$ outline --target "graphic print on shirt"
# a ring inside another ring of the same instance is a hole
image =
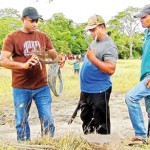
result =
[[[39,41],[26,41],[24,44],[24,56],[28,56],[33,54],[33,53],[41,50]]]

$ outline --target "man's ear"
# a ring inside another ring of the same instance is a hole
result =
[[[22,16],[21,21],[24,22],[25,18],[23,17]]]

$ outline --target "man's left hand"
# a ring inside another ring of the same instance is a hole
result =
[[[58,62],[61,69],[64,65],[65,63],[66,58],[65,60],[65,55],[63,53],[59,53],[61,54],[58,54]]]
[[[88,48],[87,51],[86,55],[88,59],[92,62],[93,58],[94,60],[96,56],[96,54],[95,50],[92,50]]]

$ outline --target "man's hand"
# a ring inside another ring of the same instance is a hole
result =
[[[100,71],[101,69],[101,72],[112,75],[115,71],[116,65],[117,64],[113,61],[103,61],[97,58],[96,55],[96,51],[94,50],[90,50],[88,47],[86,55],[90,62],[96,66]]]
[[[150,88],[150,80],[149,78],[146,82],[147,89],[148,88]]]
[[[59,53],[61,54],[58,54],[58,62],[61,69],[64,65],[65,63],[65,57],[63,53]]]
[[[88,48],[87,51],[86,55],[88,59],[92,62],[93,58],[94,60],[96,56],[96,54],[95,50],[92,50]]]
[[[39,63],[39,59],[37,55],[33,54],[31,58],[26,62],[23,64],[23,69],[27,69],[32,68],[30,67],[37,65],[35,64]]]

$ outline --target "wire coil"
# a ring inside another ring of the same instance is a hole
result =
[[[59,96],[62,94],[64,88],[63,84],[62,77],[59,65],[58,63],[54,63],[52,64],[48,64],[48,83],[50,87],[52,92],[53,92],[54,95],[58,97]],[[58,88],[58,89],[55,88],[59,87]],[[57,82],[58,79],[58,83]],[[56,85],[58,84],[58,86]]]

